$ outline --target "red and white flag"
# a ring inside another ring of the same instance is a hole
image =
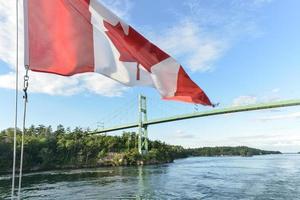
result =
[[[31,71],[51,73],[67,76],[87,72],[96,72],[106,76],[128,86],[150,86],[156,88],[164,99],[176,100],[207,105],[212,105],[205,93],[191,80],[180,64],[174,59],[144,37],[105,7],[97,0],[24,0],[25,6],[25,61]]]

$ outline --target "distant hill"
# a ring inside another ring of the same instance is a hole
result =
[[[268,151],[252,148],[244,146],[232,147],[228,147],[224,146],[226,147],[205,147],[201,148],[187,149],[188,154],[192,156],[251,156],[258,155],[277,154],[281,154],[281,152],[279,151]]]

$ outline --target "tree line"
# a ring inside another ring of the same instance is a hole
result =
[[[250,148],[245,146],[239,146],[237,147],[207,147],[190,149],[186,149],[186,150],[190,156],[249,156],[260,155],[277,154],[281,154],[281,152],[279,151],[270,151],[262,150],[254,148]]]
[[[138,152],[137,148],[138,142],[138,135],[133,132],[124,132],[121,136],[99,135],[90,135],[88,129],[84,129],[77,127],[72,130],[61,125],[57,126],[55,130],[50,126],[41,125],[37,126],[31,125],[26,131],[24,143],[24,160],[23,167],[25,171],[46,170],[72,168],[107,166],[154,164],[171,162],[175,159],[181,158],[185,158],[189,156],[220,156],[225,155],[238,156],[248,156],[275,153],[281,153],[279,152],[264,151],[246,147],[223,147],[187,149],[180,146],[169,145],[160,141],[153,141],[149,140],[149,153],[145,156],[141,156]],[[12,169],[13,147],[13,142],[14,128],[9,128],[0,132],[0,173],[7,173]],[[21,131],[17,129],[17,155],[20,155]],[[17,157],[17,162],[20,160]]]

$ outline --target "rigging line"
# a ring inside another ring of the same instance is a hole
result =
[[[134,106],[132,105],[136,103],[134,102],[136,101],[132,100],[132,97],[128,99],[123,102],[122,105],[121,105],[115,109],[111,112],[101,119],[98,121],[108,122],[108,123],[113,120],[117,118],[120,114],[121,111],[122,113],[124,109],[122,108],[129,106]]]
[[[131,112],[135,104],[135,102],[129,102],[131,103],[127,104],[123,110],[122,108],[122,111],[118,113],[118,118],[120,121],[124,121],[124,123],[127,119],[128,121],[130,117],[129,118],[129,114],[132,114],[132,112]]]
[[[21,146],[20,164],[19,175],[18,195],[18,200],[20,200],[21,194],[22,177],[23,169],[23,164],[24,146],[24,137],[26,130],[26,116],[27,110],[28,96],[27,92],[29,81],[28,83],[29,79],[28,73],[29,67],[27,66],[25,66],[26,70],[26,73],[24,77],[24,89],[23,87],[24,95],[23,97],[24,101],[24,105],[23,122],[22,129]]]
[[[19,74],[18,57],[19,59],[18,50],[18,45],[19,41],[18,32],[19,27],[18,26],[18,15],[19,17],[18,10],[18,0],[16,0],[16,8],[15,6],[16,12],[16,75],[15,80],[16,78],[15,91],[15,112],[14,133],[13,152],[13,162],[12,177],[11,194],[11,198],[12,200],[14,199],[15,181],[15,175],[16,157],[16,145],[17,135],[18,117],[18,86]]]

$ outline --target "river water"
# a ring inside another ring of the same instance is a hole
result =
[[[176,199],[180,200],[197,199],[214,199],[219,200],[226,199],[230,200],[239,199],[282,199],[287,200],[300,199],[300,155],[294,154],[284,154],[282,155],[274,155],[247,157],[201,157],[176,160],[174,163],[154,166],[138,167],[128,167],[106,168],[79,170],[55,171],[39,173],[26,174],[23,179],[23,199],[28,199],[32,200],[41,199],[60,199],[64,200],[99,199]],[[0,199],[8,199],[10,194],[10,179],[6,176],[0,176]]]

